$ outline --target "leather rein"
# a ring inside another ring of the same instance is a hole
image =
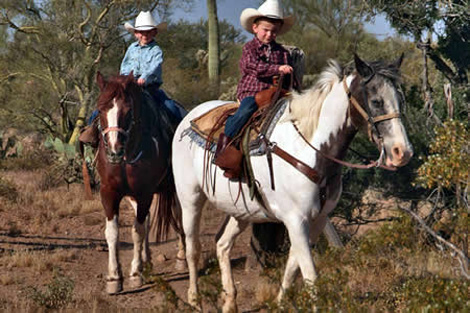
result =
[[[348,97],[350,105],[354,107],[364,119],[367,123],[368,129],[369,140],[374,141],[372,134],[373,130],[376,132],[381,153],[377,161],[372,161],[368,164],[356,164],[341,160],[325,153],[312,145],[299,130],[297,126],[292,121],[292,124],[297,132],[309,147],[311,148],[327,159],[334,162],[347,167],[359,169],[369,169],[375,167],[380,167],[387,170],[396,171],[397,167],[389,166],[383,164],[384,150],[383,140],[378,131],[376,124],[383,121],[401,117],[399,112],[395,112],[375,117],[371,117],[361,106],[351,92],[344,78],[343,82],[343,86]],[[278,146],[277,143],[269,141],[263,134],[260,134],[260,140],[266,144],[268,162],[270,169],[272,188],[274,191],[274,177],[272,171],[272,158],[271,153],[275,154],[294,167],[312,181],[318,184],[322,181],[323,177],[313,168],[290,154]]]

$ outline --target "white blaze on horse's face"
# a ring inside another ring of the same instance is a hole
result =
[[[401,118],[392,118],[378,123],[377,128],[383,139],[384,148],[386,153],[386,165],[399,167],[408,163],[413,154],[413,148],[407,136],[407,134]],[[384,79],[381,86],[376,86],[377,92],[369,100],[372,116],[377,116],[383,114],[402,113],[401,110],[403,106],[404,97],[399,88],[394,86],[390,81]],[[381,108],[378,112],[374,110],[377,109],[376,105]]]
[[[116,99],[113,99],[113,107],[108,111],[106,115],[108,126],[108,128],[114,128],[118,129],[119,127],[118,123],[119,119],[118,117],[119,111],[118,105],[117,104]],[[117,148],[119,131],[111,131],[107,134],[108,136],[108,145],[110,149],[113,153],[117,153]]]

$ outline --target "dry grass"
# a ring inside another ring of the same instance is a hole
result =
[[[0,258],[0,265],[9,270],[29,268],[38,273],[42,273],[50,271],[58,264],[65,262],[70,262],[79,258],[78,252],[71,250],[40,251],[20,250],[9,255],[5,255]]]
[[[0,275],[0,284],[4,286],[13,285],[15,285],[19,283],[20,281],[19,277],[14,273],[10,274],[4,274]]]
[[[258,304],[269,303],[275,301],[277,294],[279,290],[279,285],[265,280],[266,279],[260,279],[260,280],[256,285],[254,294],[256,300]]]
[[[458,299],[469,287],[460,281],[455,273],[456,263],[450,256],[445,256],[434,248],[414,226],[410,220],[395,214],[401,220],[376,226],[349,241],[344,249],[336,250],[317,245],[314,257],[319,276],[316,287],[318,310],[339,311],[390,311],[408,309],[418,311],[429,303],[433,304],[436,311],[459,311]],[[51,240],[78,245],[93,232],[93,236],[102,236],[104,226],[102,208],[98,195],[93,201],[83,201],[83,189],[81,185],[71,185],[69,189],[64,185],[55,186],[50,189],[40,187],[43,172],[14,171],[4,173],[3,178],[18,186],[18,196],[14,202],[0,197],[0,230],[10,242],[36,240],[40,248],[46,249]],[[38,251],[18,250],[12,253],[0,252],[0,288],[18,290],[27,285],[43,290],[44,284],[53,280],[53,273],[58,268],[63,268],[69,273],[76,273],[77,290],[72,303],[66,304],[69,310],[88,312],[114,311],[126,307],[126,303],[98,294],[91,294],[82,281],[83,269],[76,265],[84,260],[83,252],[90,257],[95,250],[67,249],[61,250],[46,250]],[[275,302],[285,265],[280,257],[279,265],[260,274],[241,270],[239,266],[234,266],[239,304],[250,300],[250,307],[268,311],[278,310]],[[220,294],[222,290],[214,243],[211,236],[209,245],[204,246],[200,265],[203,271],[200,281],[203,301],[214,313],[221,306]],[[311,307],[311,290],[302,290],[300,276],[286,301],[286,311],[309,311]],[[35,312],[45,309],[18,293],[7,299],[0,295],[0,310],[14,312],[18,311]],[[121,219],[120,237],[130,238],[132,210],[126,208],[120,212],[127,217]],[[210,216],[212,211],[203,221],[203,232],[214,234],[223,216],[217,219]],[[165,282],[163,293],[168,304],[176,300],[172,283]],[[234,247],[233,259],[246,256],[249,248]],[[87,279],[104,279],[94,274]],[[41,275],[40,282],[32,282],[37,275]],[[19,248],[10,245],[5,251]],[[445,306],[444,301],[448,301],[452,306]],[[184,311],[184,306],[179,306],[180,311]],[[457,293],[455,300],[451,292]],[[185,301],[185,296],[177,295]]]
[[[44,235],[53,234],[60,230],[54,221],[63,218],[81,217],[86,219],[86,225],[97,225],[103,222],[101,218],[98,222],[97,212],[102,218],[102,206],[97,195],[93,201],[85,201],[84,198],[83,186],[76,184],[72,185],[68,188],[63,184],[50,189],[44,189],[42,178],[46,175],[43,171],[17,171],[13,172],[6,172],[5,178],[9,181],[14,181],[15,185],[20,186],[15,201],[6,201],[0,196],[1,209],[12,213],[8,215],[6,220],[0,222],[0,229],[4,229],[11,233],[16,232],[17,224],[18,221],[26,221],[29,223],[28,232],[31,233]],[[31,208],[31,210],[26,210],[23,208]]]

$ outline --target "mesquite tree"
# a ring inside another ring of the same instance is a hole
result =
[[[6,53],[2,54],[0,58],[11,59],[0,75],[0,85],[8,84],[26,100],[20,104],[14,103],[15,99],[11,99],[10,104],[19,106],[15,113],[21,112],[26,116],[33,116],[42,123],[41,129],[70,143],[75,141],[82,126],[90,106],[94,104],[96,95],[95,78],[98,68],[108,67],[115,75],[119,70],[119,62],[124,54],[126,46],[125,38],[130,38],[122,26],[124,22],[133,20],[141,10],[157,10],[161,13],[165,13],[171,3],[184,0],[147,0],[143,1],[117,0],[104,1],[86,0],[44,0],[42,1],[1,1],[0,6],[0,24],[10,29],[11,36],[7,41]],[[29,94],[33,94],[39,90],[41,94],[27,98]]]

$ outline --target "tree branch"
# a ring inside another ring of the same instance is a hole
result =
[[[34,26],[19,26],[14,23],[8,16],[5,12],[3,15],[2,23],[1,21],[0,24],[3,25],[7,25],[11,28],[16,30],[17,31],[27,34],[38,34],[39,32],[39,28]]]
[[[404,211],[411,215],[420,225],[426,232],[443,244],[453,252],[452,254],[457,256],[457,258],[460,264],[461,273],[466,279],[470,280],[470,271],[469,267],[470,265],[470,260],[466,254],[452,243],[446,240],[440,236],[428,226],[426,224],[421,217],[414,212],[408,208],[402,207],[398,205],[399,208]]]

